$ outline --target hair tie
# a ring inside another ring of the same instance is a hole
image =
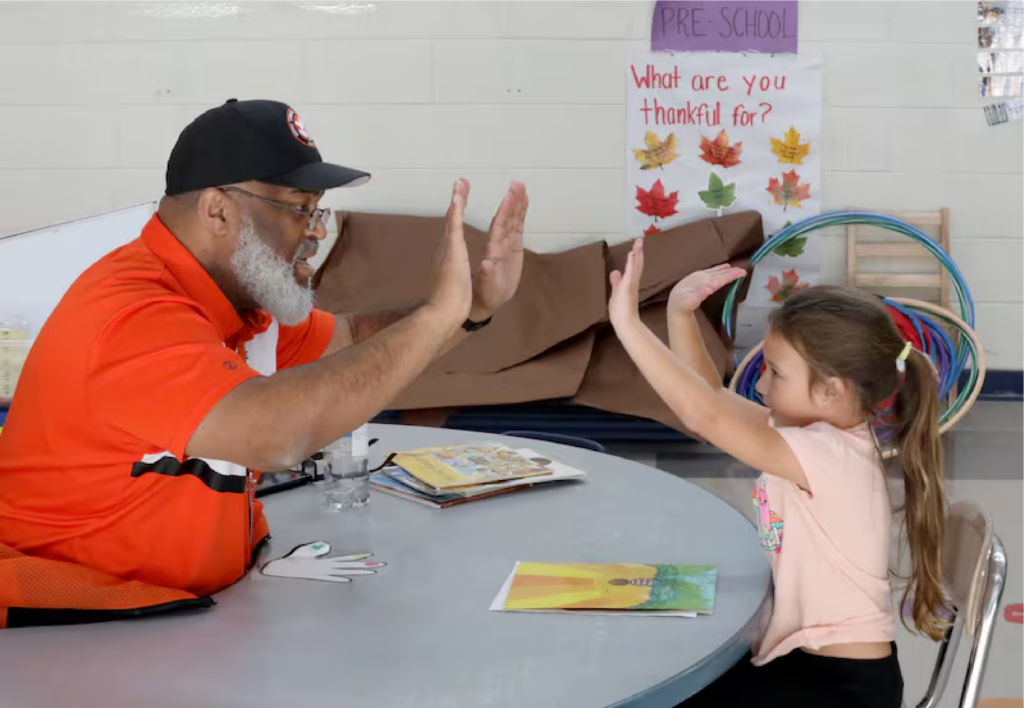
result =
[[[896,365],[898,372],[902,374],[906,372],[906,361],[908,357],[913,349],[913,344],[909,341],[907,341],[903,349],[897,358]]]

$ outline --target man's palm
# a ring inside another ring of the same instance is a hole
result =
[[[502,202],[491,224],[484,257],[474,280],[473,303],[474,313],[479,317],[490,317],[515,294],[520,281],[523,264],[523,229],[528,206],[528,199],[524,185],[514,181]]]

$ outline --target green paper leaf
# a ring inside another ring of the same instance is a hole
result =
[[[797,257],[804,254],[807,237],[796,237],[781,244],[773,250],[773,254],[784,257]]]
[[[721,210],[732,206],[736,200],[736,187],[735,183],[725,185],[721,179],[715,172],[711,172],[709,178],[707,190],[699,191],[698,196],[709,210]]]

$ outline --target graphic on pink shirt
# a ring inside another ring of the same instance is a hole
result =
[[[755,482],[752,494],[752,499],[758,514],[758,524],[760,543],[766,551],[781,552],[784,522],[769,506],[766,481],[762,476]]]

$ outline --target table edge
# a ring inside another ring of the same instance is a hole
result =
[[[682,672],[627,698],[608,706],[608,708],[673,708],[693,696],[727,671],[745,655],[760,633],[761,620],[771,601],[774,588],[773,583],[769,583],[765,596],[757,610],[744,627],[731,637],[711,654]],[[714,678],[695,689],[686,685],[696,673],[710,672]],[[686,690],[685,696],[680,694]]]

